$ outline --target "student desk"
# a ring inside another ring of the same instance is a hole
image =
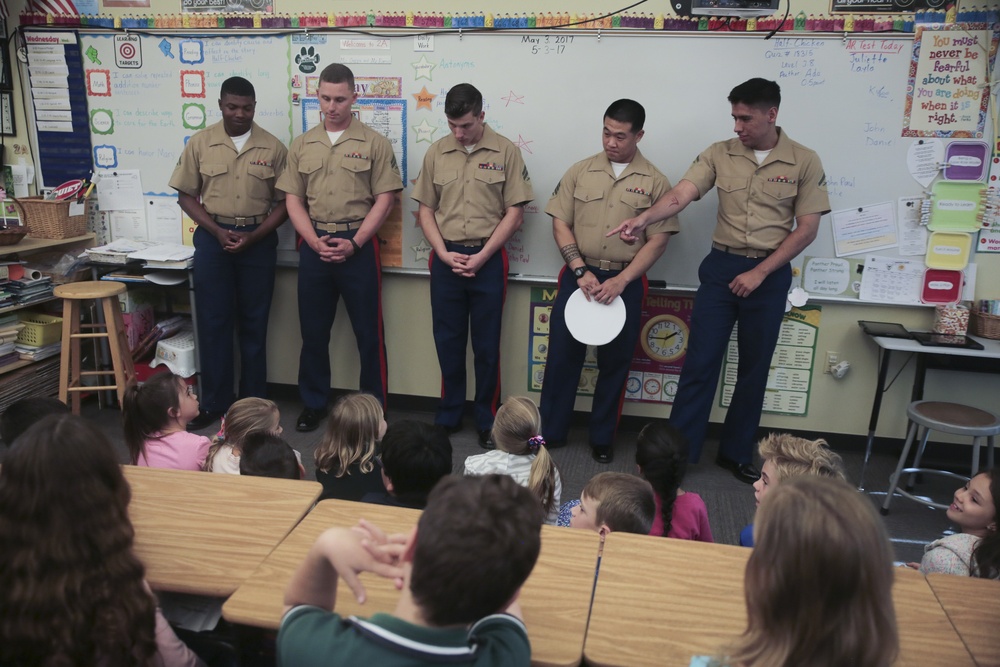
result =
[[[575,666],[580,664],[600,539],[595,532],[543,526],[541,555],[519,598],[532,645],[532,664],[542,666]],[[416,510],[337,500],[321,501],[241,586],[223,606],[223,615],[228,621],[272,629],[280,627],[285,587],[318,535],[330,526],[353,526],[363,517],[389,533],[408,532],[417,522],[420,512]],[[351,591],[341,580],[338,585],[336,609],[342,615],[369,616],[376,612],[393,612],[399,595],[392,582],[366,572],[361,578],[369,599],[363,606],[358,604]]]
[[[878,373],[878,377],[869,424],[864,461],[859,482],[859,490],[863,490],[865,473],[871,454],[892,352],[908,352],[916,355],[916,366],[911,394],[911,401],[922,400],[927,369],[993,373],[1000,373],[1000,341],[970,336],[984,346],[984,350],[977,350],[939,346],[926,346],[913,339],[907,339],[877,336],[870,336],[883,353]]]
[[[929,574],[926,579],[955,629],[979,667],[996,666],[1000,664],[1000,581],[943,574]]]
[[[132,489],[129,513],[135,529],[135,550],[147,568],[146,577],[153,589],[214,596],[228,596],[247,578],[308,511],[320,494],[323,487],[316,482],[149,468],[125,465],[122,470]]]
[[[713,655],[738,637],[747,626],[743,581],[746,562],[753,550],[733,546],[617,533],[612,533],[606,538],[584,651],[587,664],[597,667],[687,667],[693,655]],[[902,649],[896,666],[973,665],[972,660],[922,575],[898,568],[893,593]]]

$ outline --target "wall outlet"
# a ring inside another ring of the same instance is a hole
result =
[[[835,365],[839,362],[839,353],[835,351],[826,351],[826,363],[824,367],[824,374],[831,374],[831,367]]]

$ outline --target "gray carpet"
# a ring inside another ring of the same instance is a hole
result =
[[[735,481],[731,474],[713,465],[718,442],[711,441],[706,444],[701,463],[690,466],[683,488],[699,493],[706,502],[715,542],[737,545],[740,530],[751,521],[754,513],[754,499],[752,486]],[[596,473],[607,470],[635,473],[635,432],[620,431],[615,447],[615,461],[606,467],[591,460],[584,427],[571,431],[570,445],[552,452],[559,468],[563,483],[563,502],[577,498],[586,481]],[[941,536],[950,525],[943,511],[931,509],[897,497],[885,522],[899,561],[919,561],[925,544]],[[312,451],[322,432],[300,433],[294,430],[294,421],[301,409],[294,392],[281,390],[276,400],[281,410],[285,439],[301,452],[309,480],[313,479],[314,467]],[[868,469],[866,491],[876,505],[881,505],[896,459],[897,453],[876,451]],[[100,409],[94,403],[85,405],[84,414],[99,423],[120,448],[123,461],[125,456],[120,423],[120,413],[114,409]],[[460,473],[465,457],[482,452],[470,420],[466,419],[466,429],[452,436],[454,470]],[[953,481],[928,479],[918,489],[939,501],[949,500],[955,487]],[[856,483],[861,467],[862,453],[858,451],[841,451],[849,478]],[[389,422],[404,419],[433,420],[433,413],[391,410]],[[218,428],[218,424],[201,432],[209,436]]]

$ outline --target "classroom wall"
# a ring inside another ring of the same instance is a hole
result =
[[[930,327],[933,312],[926,308],[824,303],[816,357],[820,360],[827,350],[836,351],[853,366],[844,380],[835,380],[829,375],[819,375],[814,379],[807,417],[765,415],[762,424],[771,429],[817,431],[830,434],[865,435],[877,376],[877,347],[858,330],[857,319],[896,320],[911,328]],[[383,296],[389,358],[389,390],[394,394],[430,397],[438,396],[440,382],[431,333],[428,279],[390,273],[385,276]],[[300,341],[297,323],[295,269],[279,269],[270,325],[268,355],[270,382],[296,384]],[[503,372],[505,394],[526,394],[530,284],[510,283],[504,317]],[[930,371],[928,377],[926,397],[960,401],[984,407],[995,407],[1000,377]],[[905,436],[905,407],[909,399],[914,366],[912,360],[902,371],[883,403],[878,435],[897,438]],[[358,371],[354,340],[342,306],[333,332],[334,385],[339,388],[356,388]],[[507,0],[499,4],[505,12],[536,10],[605,13],[621,6],[593,0]],[[1000,284],[1000,256],[978,255],[980,286]],[[653,417],[666,417],[670,409],[660,405],[626,403],[625,414]],[[792,0],[792,13],[827,13],[829,0]],[[12,143],[28,144],[23,113],[18,107],[16,120],[19,136],[5,139],[10,157]],[[364,10],[373,6],[369,0],[339,0],[330,4],[334,10]],[[468,3],[455,0],[435,0],[432,4],[437,11],[468,10]],[[177,12],[176,0],[152,0],[150,13]],[[287,0],[280,5],[281,12],[312,9],[315,5],[307,0]],[[660,0],[636,7],[634,11],[661,13],[668,11],[666,1]],[[402,10],[416,6],[413,2],[384,2],[381,9]],[[26,0],[12,0],[10,4],[13,25]],[[1000,294],[979,288],[977,296],[997,298]],[[896,357],[889,378],[902,366],[902,355]],[[578,399],[577,409],[589,410],[590,399]],[[715,407],[711,418],[721,422],[725,411]],[[481,3],[485,12],[495,9],[487,3]]]

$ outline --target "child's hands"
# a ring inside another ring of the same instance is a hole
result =
[[[372,572],[386,578],[402,580],[404,570],[393,562],[376,559],[362,543],[367,539],[363,533],[355,529],[331,528],[324,532],[319,541],[323,544],[321,548],[325,558],[354,593],[359,603],[364,603],[366,599],[366,591],[358,576],[361,572]]]
[[[386,565],[398,567],[401,563],[405,552],[408,537],[405,533],[387,535],[377,526],[362,518],[358,524],[351,530],[362,536],[361,544],[375,561]],[[403,585],[403,576],[393,577],[395,587],[401,590]]]

